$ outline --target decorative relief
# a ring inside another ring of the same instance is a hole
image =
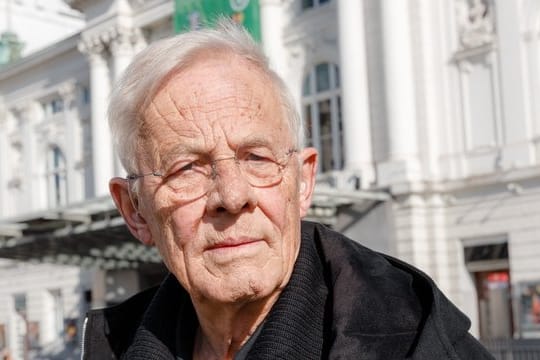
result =
[[[493,5],[490,0],[457,0],[456,5],[456,15],[460,44],[461,49],[467,49],[479,47],[493,42],[495,34],[494,22]]]

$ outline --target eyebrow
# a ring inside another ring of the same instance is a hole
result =
[[[171,162],[173,162],[183,155],[189,155],[193,154],[198,155],[207,155],[210,153],[201,145],[190,145],[183,143],[179,143],[166,150],[164,154],[160,155],[161,161],[161,167],[169,167]],[[270,149],[274,148],[268,139],[259,135],[254,136],[248,136],[237,143],[235,149],[241,148],[266,147]]]
[[[170,163],[174,161],[183,155],[196,154],[203,154],[206,152],[199,146],[190,146],[183,143],[177,143],[172,148],[166,149],[166,152],[160,156],[161,158],[161,162],[160,167],[166,167],[170,166]],[[166,169],[161,169],[164,170]]]
[[[255,147],[262,146],[270,148],[272,148],[271,144],[268,139],[260,136],[256,136],[254,137],[248,137],[242,140],[238,147]]]
[[[286,141],[282,142],[276,141],[271,143],[267,138],[263,138],[258,136],[247,140],[246,142],[242,143],[240,147],[250,148],[263,147],[268,148],[275,156],[279,156],[283,153],[288,152],[292,150],[297,150],[293,143]]]

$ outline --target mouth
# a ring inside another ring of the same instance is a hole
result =
[[[223,241],[221,241],[208,247],[207,250],[233,249],[254,244],[264,240],[260,239],[248,238],[237,238],[239,239],[232,238],[228,238]]]

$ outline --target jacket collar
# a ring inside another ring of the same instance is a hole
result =
[[[268,359],[272,358],[297,359],[318,359],[322,358],[325,309],[328,290],[323,277],[322,265],[313,241],[303,238],[297,260],[289,282],[281,294],[265,321],[260,333],[248,354],[249,359]],[[173,360],[176,352],[182,359],[190,359],[193,349],[194,335],[198,325],[195,312],[189,296],[173,276],[169,275],[160,287],[144,315],[141,323],[134,336],[133,341],[122,358],[129,359],[137,359]],[[180,336],[182,341],[176,342],[176,336]]]
[[[291,279],[274,306],[264,324],[260,334],[249,353],[249,359],[266,358],[342,358],[389,359],[410,357],[414,359],[425,359],[439,358],[458,359],[453,344],[468,335],[469,321],[440,292],[427,276],[410,266],[390,257],[376,253],[322,226],[303,222],[301,248]],[[174,359],[173,353],[177,352],[186,359],[191,358],[193,339],[198,324],[189,296],[172,275],[169,275],[150,302],[123,358],[134,359]],[[177,350],[176,336],[185,339]],[[177,329],[179,318],[181,322]]]
[[[166,360],[175,360],[176,344],[176,337],[177,323],[181,313],[186,315],[181,319],[187,323],[184,328],[188,329],[188,325],[193,326],[192,322],[194,315],[194,311],[187,293],[180,285],[173,275],[169,274],[157,291],[144,314],[140,325],[137,329],[129,347],[122,357],[124,359],[143,360],[143,359]],[[194,326],[192,332],[186,331],[185,335],[194,337],[196,326]]]

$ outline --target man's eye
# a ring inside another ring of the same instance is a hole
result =
[[[180,168],[178,171],[183,172],[191,170],[194,168],[194,163],[192,162],[190,163],[189,163]]]
[[[248,153],[245,159],[248,161],[253,162],[261,162],[270,161],[269,157],[268,159],[267,157],[252,153]]]
[[[186,163],[179,167],[177,167],[170,172],[170,176],[174,177],[183,176],[184,176],[195,170],[197,166],[195,162],[188,162],[190,163]]]

